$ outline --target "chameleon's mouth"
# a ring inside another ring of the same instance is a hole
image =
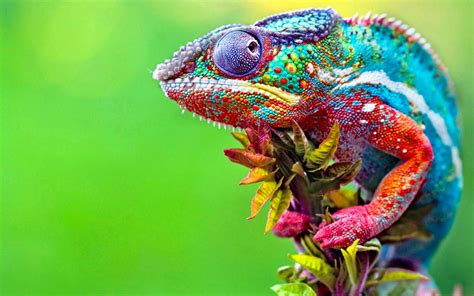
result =
[[[279,126],[281,121],[285,119],[288,113],[299,100],[299,97],[272,86],[240,80],[201,78],[197,77],[192,79],[186,78],[179,78],[171,80],[161,81],[161,85],[167,96],[177,102],[181,107],[184,112],[189,111],[200,116],[201,120],[206,120],[216,126],[227,128],[227,126],[244,128],[250,125],[254,126],[263,120],[275,126]]]

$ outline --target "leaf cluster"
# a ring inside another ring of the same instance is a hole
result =
[[[339,137],[339,127],[337,123],[332,127],[327,138],[317,146],[313,145],[308,139],[299,125],[294,122],[291,131],[276,130],[265,126],[260,126],[258,130],[247,128],[244,133],[232,133],[235,139],[241,143],[243,148],[226,149],[224,153],[232,161],[250,168],[248,175],[240,182],[241,185],[261,183],[252,199],[249,219],[254,219],[266,203],[270,202],[270,208],[265,229],[265,233],[271,230],[286,209],[290,208],[291,197],[295,197],[295,210],[314,217],[316,223],[321,218],[313,213],[321,213],[324,205],[331,199],[335,204],[349,206],[355,203],[347,196],[335,196],[332,192],[338,189],[343,185],[350,183],[357,174],[361,165],[361,161],[331,163],[338,145]],[[327,202],[323,199],[325,194],[329,194]]]
[[[331,214],[339,209],[364,204],[360,192],[349,185],[357,175],[361,167],[361,161],[349,162],[335,162],[334,158],[339,142],[339,125],[335,123],[325,139],[320,143],[316,143],[309,138],[297,123],[293,122],[290,129],[273,129],[262,124],[258,129],[247,128],[244,133],[232,133],[233,137],[240,142],[243,148],[226,149],[225,154],[230,160],[250,168],[249,174],[239,183],[242,185],[260,183],[251,203],[251,212],[248,219],[254,219],[266,203],[270,203],[265,230],[265,234],[272,229],[286,210],[296,211],[311,216],[313,229],[323,220],[328,224],[334,222]],[[407,270],[395,268],[382,268],[377,265],[382,243],[394,243],[414,238],[423,239],[430,239],[429,233],[424,230],[421,223],[422,219],[432,208],[427,207],[419,209],[407,211],[400,220],[378,236],[362,245],[357,242],[345,249],[333,250],[322,250],[317,242],[312,241],[313,233],[311,229],[293,238],[300,253],[288,256],[296,265],[279,268],[278,275],[287,283],[273,286],[272,289],[279,295],[349,295],[374,294],[380,284],[387,282],[399,282],[394,287],[392,292],[407,290],[409,285],[415,280],[427,279],[423,275]]]
[[[350,247],[333,252],[331,257],[323,254],[321,250],[316,253],[310,251],[305,247],[307,251],[302,254],[289,255],[290,259],[297,263],[293,266],[283,266],[278,271],[278,276],[287,283],[273,286],[272,289],[279,295],[324,295],[328,294],[335,295],[376,295],[379,285],[390,282],[395,283],[388,294],[406,290],[410,287],[413,281],[429,279],[420,273],[398,268],[379,268],[377,264],[382,245],[378,239],[374,238],[360,246],[358,239]],[[312,244],[311,249],[319,249],[317,245],[311,240],[305,240],[305,244]]]

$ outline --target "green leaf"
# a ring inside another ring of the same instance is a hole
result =
[[[259,167],[265,167],[275,162],[275,158],[268,157],[262,154],[252,152],[242,148],[235,148],[233,149],[225,149],[224,154],[233,162],[238,163],[245,166],[250,168]]]
[[[387,268],[385,269],[374,269],[369,277],[369,279],[366,283],[367,286],[380,284],[380,283],[396,281],[415,280],[429,280],[429,278],[419,273],[403,269],[397,268]]]
[[[257,167],[250,170],[250,171],[246,177],[240,182],[240,185],[245,185],[259,182],[264,181],[268,181],[274,178],[274,173],[262,168]]]
[[[292,174],[286,178],[284,183],[285,187],[289,187],[294,178],[298,175],[295,174]]]
[[[335,272],[334,268],[329,265],[326,261],[320,258],[308,255],[302,254],[296,254],[294,255],[289,255],[289,258],[299,264],[305,268],[319,279],[323,283],[329,288],[333,289],[335,282]]]
[[[329,208],[327,207],[326,206],[324,214],[317,214],[315,215],[323,219],[326,224],[328,225],[334,222],[334,219],[329,211]]]
[[[308,285],[304,283],[286,283],[288,284],[284,284],[274,285],[271,289],[279,296],[317,296],[316,292]]]
[[[250,143],[249,139],[246,134],[237,132],[231,132],[231,134],[235,139],[241,143],[244,148],[248,147],[248,146]]]
[[[294,121],[292,121],[291,126],[294,134],[293,141],[295,145],[295,151],[299,157],[303,158],[307,152],[311,152],[311,147],[304,133],[304,132],[298,124]]]
[[[353,242],[353,244],[346,249],[341,249],[342,254],[344,258],[344,262],[349,275],[350,280],[352,285],[353,286],[357,285],[358,281],[358,273],[356,257],[357,251],[357,246],[359,241],[358,239]]]
[[[292,165],[291,171],[298,175],[299,176],[305,178],[307,178],[306,173],[305,173],[303,165],[298,161]]]
[[[360,252],[365,252],[374,251],[379,253],[381,249],[382,246],[380,242],[377,238],[374,238],[366,242],[362,245],[357,245],[357,251]]]
[[[400,281],[389,291],[387,292],[387,296],[400,296],[413,295],[417,295],[418,286],[417,282],[413,281]],[[458,296],[455,294],[453,294],[453,296]],[[461,296],[461,294],[458,295]]]
[[[312,236],[308,234],[304,234],[306,235],[303,235],[300,241],[302,245],[306,252],[307,253],[316,257],[326,260],[326,258],[324,254],[317,246],[312,239]]]
[[[292,276],[294,275],[295,269],[293,266],[281,266],[277,271],[277,273],[278,277],[286,281],[286,282],[290,282]]]
[[[327,225],[328,225],[334,222],[334,219],[329,211],[330,210],[326,207],[324,215],[324,219]]]
[[[251,216],[246,219],[253,219],[258,214],[265,203],[273,197],[274,193],[278,190],[281,185],[283,179],[282,177],[278,183],[274,180],[265,181],[261,184],[252,200],[251,207]]]
[[[376,264],[380,255],[380,253],[382,246],[380,242],[377,238],[373,238],[362,245],[357,245],[357,252],[359,253],[364,252],[368,252],[370,257],[370,262],[369,271]]]
[[[266,226],[265,229],[265,233],[269,232],[277,222],[285,210],[289,207],[292,195],[291,190],[285,185],[284,188],[277,191],[271,200],[270,212],[269,210]]]
[[[333,157],[337,148],[339,139],[339,126],[337,121],[332,127],[327,138],[315,149],[309,153],[308,152],[305,156],[308,168],[318,170],[326,167],[329,163]]]

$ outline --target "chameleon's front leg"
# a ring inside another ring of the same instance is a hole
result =
[[[387,228],[397,220],[409,206],[422,184],[433,158],[433,153],[431,144],[421,128],[410,118],[377,100],[362,106],[347,119],[348,114],[343,115],[351,124],[341,124],[342,129],[346,128],[357,132],[371,146],[399,158],[403,161],[384,177],[374,194],[372,201],[367,205],[348,208],[336,212],[333,216],[335,221],[329,225],[322,223],[314,237],[315,240],[320,242],[322,247],[346,247],[357,239],[364,242],[375,236]]]

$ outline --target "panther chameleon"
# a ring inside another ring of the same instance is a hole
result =
[[[220,27],[182,47],[172,58],[157,66],[152,77],[159,81],[166,95],[183,108],[219,125],[238,127],[257,126],[263,122],[275,128],[286,128],[295,120],[314,141],[321,141],[326,137],[333,123],[337,121],[340,127],[340,141],[336,156],[339,161],[351,161],[362,159],[362,168],[356,179],[357,184],[372,195],[370,203],[340,210],[333,215],[335,222],[328,225],[320,224],[314,238],[323,248],[346,247],[358,238],[362,243],[375,236],[393,224],[409,208],[417,208],[432,205],[432,209],[422,222],[433,237],[428,241],[415,239],[387,247],[385,255],[388,259],[409,259],[424,267],[428,265],[433,254],[451,227],[462,188],[462,170],[460,156],[460,128],[458,110],[452,85],[446,69],[425,39],[402,22],[383,15],[343,18],[330,8],[300,10],[271,16],[249,26],[236,24]]]

